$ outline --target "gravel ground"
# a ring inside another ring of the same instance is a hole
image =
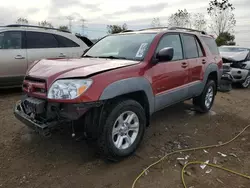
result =
[[[77,142],[66,132],[54,135],[50,138],[43,138],[37,135],[28,129],[13,116],[13,107],[15,103],[20,97],[21,93],[20,90],[10,90],[0,91],[0,187],[9,188],[16,188],[20,187],[29,188],[66,188],[70,187],[89,188],[129,188],[136,177],[145,167],[153,162],[166,153],[181,148],[186,148],[212,144],[217,144],[229,140],[238,133],[243,128],[250,123],[250,89],[235,89],[228,93],[218,93],[213,109],[209,113],[204,115],[198,114],[191,110],[192,108],[190,101],[173,106],[157,113],[153,116],[150,127],[147,130],[143,142],[135,154],[127,159],[119,163],[108,163],[97,156],[93,148],[84,141]],[[165,188],[182,187],[180,171],[183,165],[176,158],[189,156],[188,161],[195,161],[193,160],[216,162],[220,165],[224,166],[242,173],[250,174],[250,129],[243,132],[245,133],[232,143],[223,147],[200,151],[177,154],[171,156],[163,162],[149,170],[149,172],[140,179],[136,187],[140,187],[149,188],[154,187]],[[187,168],[188,173],[185,177],[187,184],[189,188],[205,188],[209,187],[216,188],[245,188],[249,187],[249,180],[243,178],[223,171],[208,167],[202,170],[199,165],[194,165]],[[218,152],[225,153],[226,157],[221,156]]]

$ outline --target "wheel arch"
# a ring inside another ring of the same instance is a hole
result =
[[[146,112],[146,116],[148,121],[147,124],[149,124],[149,120],[151,115],[154,111],[154,105],[155,101],[154,100],[154,96],[151,85],[147,79],[139,77],[134,77],[136,78],[129,78],[117,81],[112,83],[105,88],[102,93],[99,99],[100,100],[105,100],[121,98],[130,98],[135,100],[141,104],[144,108]]]
[[[208,66],[205,71],[204,75],[203,84],[203,90],[208,80],[214,80],[217,88],[219,85],[222,73],[219,69],[217,64],[213,64],[215,63],[208,65]]]

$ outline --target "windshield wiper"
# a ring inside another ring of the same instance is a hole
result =
[[[96,58],[101,58],[114,59],[128,59],[126,57],[122,57],[110,56],[99,56]]]

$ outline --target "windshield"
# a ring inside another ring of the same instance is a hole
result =
[[[246,48],[242,48],[230,47],[219,47],[219,51],[222,52],[239,52],[248,51],[250,50]]]
[[[151,34],[153,33],[147,34],[149,33],[145,34],[132,34],[112,35],[108,36],[101,40],[97,43],[84,54],[84,56],[89,57],[99,57],[99,58],[103,57],[120,59],[139,60],[143,60],[146,53],[152,41],[156,34]]]

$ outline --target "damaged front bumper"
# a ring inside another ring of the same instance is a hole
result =
[[[45,123],[37,120],[32,116],[26,114],[23,108],[22,103],[21,101],[18,101],[15,106],[14,110],[14,114],[17,119],[38,133],[44,136],[50,136],[52,128],[53,129],[57,124],[58,126],[58,121],[47,122]]]
[[[49,103],[45,100],[29,97],[24,97],[26,98],[17,102],[14,108],[14,114],[17,119],[41,135],[46,136],[50,136],[52,131],[58,128],[63,125],[67,124],[70,125],[73,121],[77,120],[85,114],[91,107],[97,107],[102,104],[98,102],[88,103],[73,104],[55,103]]]

